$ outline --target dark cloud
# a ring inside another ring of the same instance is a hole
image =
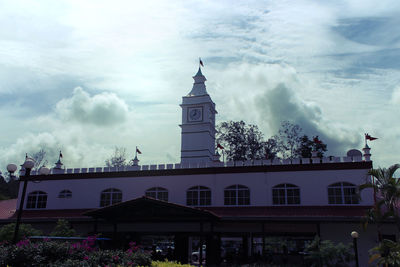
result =
[[[256,107],[261,115],[263,121],[267,123],[272,132],[271,135],[277,133],[282,121],[289,121],[298,125],[302,128],[304,133],[310,136],[318,135],[328,146],[328,155],[343,155],[351,148],[358,148],[360,144],[355,135],[349,132],[344,132],[339,129],[326,127],[326,123],[323,119],[321,110],[318,106],[312,105],[308,105],[295,97],[294,92],[289,88],[285,84],[281,83],[271,90],[267,90],[262,95],[257,97],[256,102]]]

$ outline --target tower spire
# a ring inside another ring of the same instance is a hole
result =
[[[206,90],[205,81],[207,80],[205,76],[202,73],[200,65],[198,71],[195,76],[193,76],[194,81],[192,89],[188,95],[189,96],[197,96],[208,95],[207,91]]]

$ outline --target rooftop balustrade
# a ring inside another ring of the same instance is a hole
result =
[[[133,166],[115,167],[101,167],[79,168],[72,168],[62,169],[52,168],[50,174],[65,174],[88,173],[118,172],[129,171],[137,171],[160,170],[185,169],[220,167],[237,167],[258,166],[281,165],[293,165],[298,164],[302,165],[317,164],[343,163],[352,162],[362,162],[363,160],[362,156],[352,157],[344,156],[346,157],[333,157],[311,158],[280,159],[268,160],[255,160],[239,161],[217,162],[202,162],[186,164],[177,163],[175,164],[157,164]],[[32,171],[31,175],[38,175],[38,171]]]

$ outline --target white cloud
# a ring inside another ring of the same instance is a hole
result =
[[[391,103],[399,105],[400,103],[400,86],[398,86],[394,88],[392,94]]]
[[[137,144],[144,150],[142,163],[179,161],[180,97],[190,91],[192,81],[190,76],[196,72],[197,57],[201,56],[205,64],[204,73],[208,79],[207,88],[216,103],[219,113],[218,120],[243,120],[260,125],[266,135],[273,134],[280,119],[291,116],[309,125],[304,127],[324,132],[327,138],[353,144],[362,139],[363,132],[376,133],[380,139],[374,143],[373,156],[377,161],[392,163],[399,148],[396,133],[389,134],[381,129],[400,130],[392,126],[398,112],[399,94],[399,76],[397,32],[392,30],[398,26],[396,17],[400,7],[398,1],[388,1],[377,6],[375,1],[329,1],[265,1],[222,2],[210,1],[149,1],[138,3],[130,1],[49,2],[45,1],[0,3],[0,114],[0,126],[0,170],[7,160],[22,158],[25,153],[45,145],[54,156],[63,149],[68,166],[103,165],[106,157],[112,153],[114,146],[123,146],[132,152]],[[377,28],[374,22],[371,17],[385,22]],[[83,87],[75,90],[72,96],[66,92],[79,85]],[[256,105],[264,98],[264,104],[264,111]],[[375,42],[376,31],[384,42]],[[285,85],[281,91],[275,90],[279,84]],[[287,109],[279,112],[279,104]],[[278,97],[286,92],[285,100]]]
[[[81,123],[89,123],[101,126],[109,126],[122,123],[126,120],[128,112],[128,107],[125,102],[113,93],[103,93],[95,95],[92,97],[80,87],[74,89],[72,98],[63,99],[56,104],[56,113],[64,120],[68,122],[73,121]]]

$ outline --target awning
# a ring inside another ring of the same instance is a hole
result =
[[[168,221],[175,222],[189,222],[212,221],[217,220],[220,218],[212,212],[208,211],[167,202],[143,196],[135,199],[119,203],[109,206],[86,212],[83,215],[89,216],[98,219],[104,219],[109,221],[126,222],[134,222],[138,221],[145,222],[158,222],[162,221],[164,222]]]

